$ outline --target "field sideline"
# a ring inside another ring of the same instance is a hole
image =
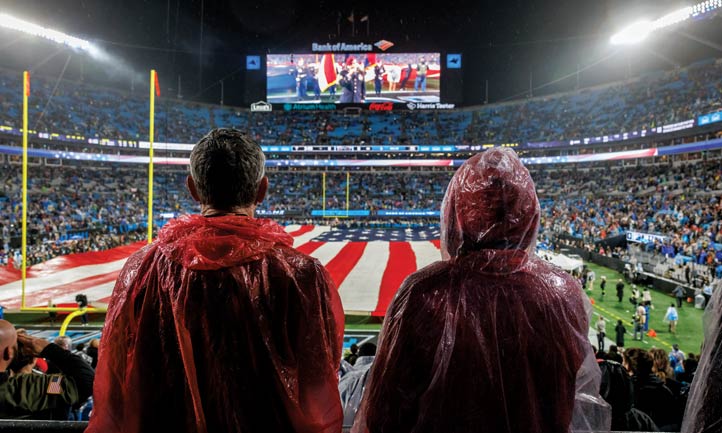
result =
[[[686,303],[678,311],[680,316],[676,336],[668,332],[667,324],[663,320],[667,308],[675,299],[671,296],[651,289],[654,307],[650,316],[650,329],[657,331],[657,337],[644,336],[643,341],[633,341],[632,336],[633,328],[632,321],[633,309],[628,299],[631,294],[631,285],[625,284],[624,298],[621,303],[617,301],[615,287],[616,281],[622,276],[618,272],[590,263],[586,264],[597,274],[593,290],[586,292],[593,301],[594,314],[591,325],[593,327],[600,313],[607,321],[607,338],[614,341],[615,337],[614,329],[617,320],[622,319],[628,332],[625,341],[625,347],[640,347],[646,349],[658,347],[669,351],[676,342],[685,353],[699,353],[703,338],[702,319],[703,311],[694,308],[692,303]],[[381,324],[377,322],[378,318],[372,318],[368,316],[346,316],[346,331],[377,331],[381,329]],[[49,325],[47,313],[9,313],[6,318],[17,325]],[[102,326],[105,316],[101,314],[90,314],[90,325]],[[607,277],[607,288],[604,301],[600,296],[599,284],[603,275]],[[77,319],[71,325],[78,325]],[[55,322],[58,327],[61,323]]]

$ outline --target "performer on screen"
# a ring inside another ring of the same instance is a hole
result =
[[[402,91],[406,90],[406,85],[411,76],[412,72],[413,69],[411,64],[408,64],[407,68],[401,72],[402,77],[401,81],[400,88]]]
[[[305,100],[307,96],[308,76],[308,71],[306,67],[303,59],[301,57],[298,61],[296,69],[296,77],[297,93],[297,97],[299,101]]]
[[[316,100],[320,100],[320,95],[321,91],[318,78],[319,68],[318,63],[313,65],[309,65],[309,72],[308,76],[314,93],[314,97]]]
[[[418,64],[416,68],[417,73],[415,82],[414,87],[414,91],[418,91],[420,87],[422,92],[426,92],[426,80],[429,67],[428,66],[425,59],[421,57]]]
[[[399,84],[401,72],[401,67],[399,66],[393,65],[389,67],[389,72],[387,76],[389,84],[389,91],[391,92],[396,91],[397,85]]]
[[[374,68],[374,83],[375,95],[380,98],[382,89],[383,75],[387,72],[381,60],[379,60],[377,64]]]
[[[365,100],[365,76],[363,68],[355,59],[351,59],[351,67],[341,73],[340,84],[342,88],[342,94],[339,101],[341,103],[363,103]]]

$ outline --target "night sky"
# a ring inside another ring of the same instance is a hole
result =
[[[630,22],[643,17],[653,18],[691,3],[665,0],[618,0],[454,1],[428,3],[377,1],[319,1],[278,0],[274,1],[129,0],[117,1],[0,0],[0,11],[88,39],[102,47],[114,61],[100,62],[56,45],[7,30],[0,30],[0,66],[11,69],[30,69],[41,75],[57,77],[68,62],[63,77],[91,81],[126,89],[143,87],[148,68],[157,68],[165,94],[177,95],[179,75],[184,99],[217,103],[220,98],[219,80],[224,79],[226,104],[242,105],[245,81],[244,56],[249,53],[309,52],[311,42],[360,41],[372,43],[382,38],[395,42],[396,50],[462,52],[464,56],[464,92],[467,105],[483,103],[485,80],[489,81],[489,102],[526,97],[531,77],[534,96],[599,84],[655,70],[670,69],[707,58],[722,57],[722,19],[718,16],[687,24],[659,33],[639,47],[613,47],[607,42],[612,33]],[[357,20],[368,14],[369,24],[357,22],[355,37],[347,17],[353,13]]]

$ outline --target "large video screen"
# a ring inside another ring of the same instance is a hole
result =
[[[271,103],[365,103],[390,102],[400,103],[417,102],[441,102],[440,93],[440,53],[360,53],[320,54],[289,54],[267,55],[267,101]]]

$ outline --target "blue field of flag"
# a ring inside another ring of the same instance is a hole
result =
[[[375,241],[398,242],[415,242],[437,240],[440,238],[440,230],[437,226],[427,228],[405,229],[374,229],[364,228],[337,230],[330,230],[321,234],[312,240],[320,242],[366,242]]]

